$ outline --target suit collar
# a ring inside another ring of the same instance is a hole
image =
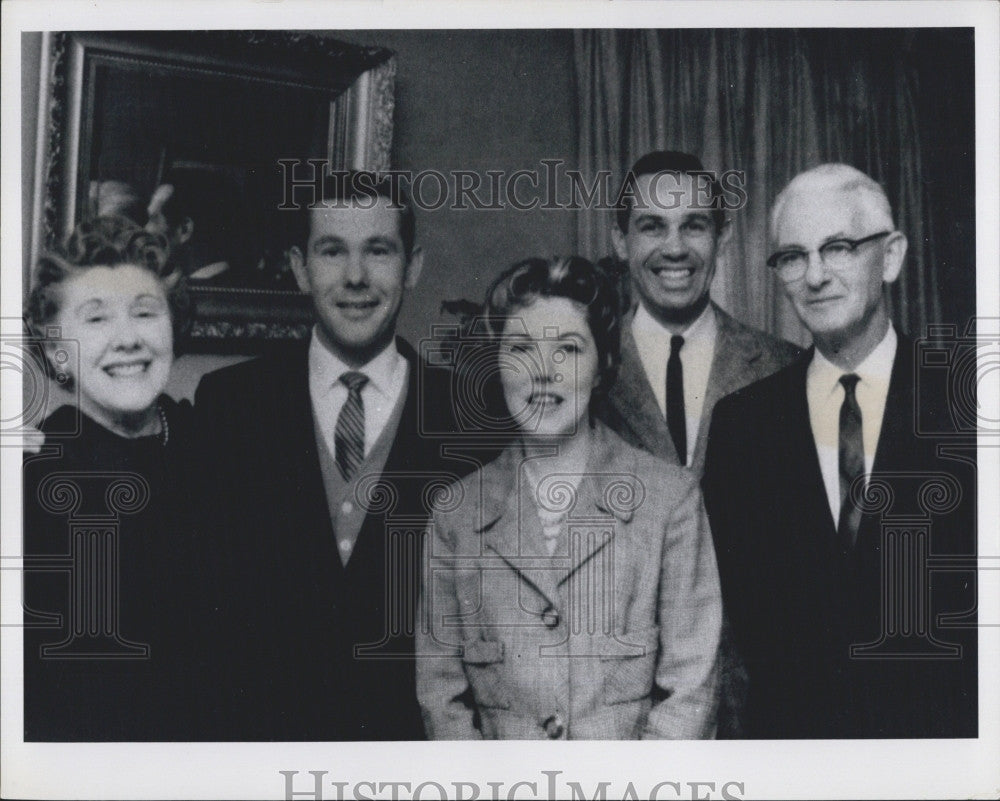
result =
[[[633,432],[636,439],[654,454],[674,464],[679,464],[679,458],[642,364],[632,332],[634,309],[623,318],[621,333],[621,363],[618,378],[609,393],[609,402],[616,410],[621,424]],[[710,307],[716,316],[717,328],[715,345],[703,409],[710,410],[723,397],[745,384],[749,366],[761,358],[763,351],[759,337],[750,335],[748,330],[713,302]],[[691,465],[697,469],[704,459],[710,415],[703,413]]]
[[[900,458],[904,443],[911,443],[915,440],[914,433],[917,424],[914,391],[914,342],[901,334],[897,334],[896,352],[892,367],[881,428],[872,469],[873,473],[890,469],[892,464],[898,462],[905,463],[906,457]]]
[[[623,317],[621,331],[621,361],[617,378],[608,393],[608,400],[620,419],[620,423],[633,432],[636,441],[640,442],[653,453],[671,463],[678,464],[679,460],[676,450],[667,428],[666,423],[644,369],[632,331],[634,310]]]
[[[760,358],[763,352],[758,337],[746,335],[748,330],[713,302],[712,306],[717,318],[717,330],[715,350],[709,375],[703,409],[707,411],[712,409],[720,399],[742,387],[746,382],[748,367]],[[698,466],[703,463],[707,442],[711,414],[704,413],[700,422],[694,453],[691,462],[692,466]]]
[[[269,359],[267,366],[267,373],[276,377],[272,385],[280,403],[286,408],[289,419],[294,423],[298,434],[302,434],[302,428],[307,428],[312,440],[312,415],[310,389],[310,339],[296,344],[288,351]],[[407,405],[411,401],[417,384],[419,367],[417,353],[402,337],[397,337],[395,343],[397,353],[408,362]]]
[[[588,470],[568,504],[566,521],[571,543],[569,553],[557,551],[552,557],[543,549],[535,500],[522,475],[525,456],[520,442],[511,445],[495,461],[484,467],[481,474],[482,502],[482,517],[475,530],[483,535],[483,544],[502,558],[521,576],[554,604],[558,604],[558,589],[569,577],[603,550],[619,533],[620,525],[607,525],[611,519],[620,524],[628,523],[644,497],[644,489],[638,478],[634,452],[601,424],[596,424]]]
[[[749,363],[756,361],[763,353],[760,341],[757,337],[748,337],[746,328],[713,302],[712,307],[715,313],[718,327],[717,354],[724,349],[719,346],[725,344],[725,351],[731,353],[743,361]]]
[[[308,486],[325,501],[325,493],[323,489],[309,386],[309,350],[307,342],[303,342],[268,365],[268,374],[273,375],[276,406],[272,413],[280,416],[286,422],[279,428],[283,433],[281,445],[291,457],[287,462],[300,472],[296,479],[299,486]],[[383,469],[389,472],[406,463],[411,455],[404,452],[412,447],[413,433],[418,427],[416,389],[419,379],[418,357],[412,347],[402,338],[396,337],[396,348],[409,365],[405,399],[395,438]]]
[[[630,313],[628,328],[634,338],[652,344],[657,348],[665,352],[669,350],[671,340],[675,334],[667,328],[648,311],[644,305],[638,304]],[[714,335],[718,320],[713,304],[707,304],[700,315],[679,333],[685,339],[685,347],[694,340],[703,339]]]
[[[857,374],[862,384],[866,383],[872,386],[883,386],[887,393],[900,338],[891,324],[882,339],[874,349],[857,365],[852,370],[847,370],[833,363],[818,350],[814,348],[807,375],[808,380],[822,385],[822,390],[831,392],[836,389],[841,376],[850,373]]]
[[[913,390],[914,368],[913,341],[897,332],[896,352],[892,367],[881,430],[876,448],[872,472],[877,473],[892,469],[892,465],[900,461],[901,451],[908,442],[912,441],[915,422],[914,394]],[[801,354],[782,374],[789,378],[789,429],[801,428],[807,434],[801,440],[808,444],[810,472],[815,465],[816,481],[821,489],[823,484],[809,416],[807,392],[807,375],[815,350],[814,345]],[[908,458],[903,454],[902,462]],[[825,489],[821,490],[825,499]]]
[[[394,342],[390,344],[366,364],[356,369],[344,363],[338,355],[328,348],[314,326],[308,350],[310,390],[313,397],[323,397],[339,380],[342,375],[349,372],[360,372],[367,376],[372,387],[384,397],[392,397],[399,384],[398,372],[402,367],[404,360]]]
[[[594,423],[592,449],[588,462],[587,473],[577,488],[576,500],[569,513],[571,517],[592,515],[595,511],[602,515],[612,515],[622,522],[629,522],[633,515],[633,509],[622,503],[616,493],[629,491],[629,487],[622,486],[617,479],[624,475],[634,475],[635,460],[631,450],[601,423]],[[498,458],[482,468],[482,518],[475,531],[486,532],[495,527],[498,520],[516,511],[521,486],[525,483],[522,476],[524,463],[530,457],[525,454],[522,440],[517,440],[505,448]]]

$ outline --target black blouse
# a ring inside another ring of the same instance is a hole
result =
[[[198,739],[200,717],[207,713],[205,687],[199,679],[204,649],[199,633],[207,604],[197,547],[198,494],[194,475],[192,406],[160,397],[170,434],[123,439],[72,407],[59,408],[41,425],[47,441],[41,453],[26,456],[24,466],[24,716],[26,741],[142,741]]]

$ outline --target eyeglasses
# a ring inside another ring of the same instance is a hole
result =
[[[843,270],[851,266],[855,252],[862,245],[890,235],[893,231],[882,231],[857,240],[844,238],[828,241],[817,249],[823,265],[830,270],[837,271]],[[775,270],[780,279],[787,283],[796,281],[804,276],[808,268],[810,251],[791,249],[776,252],[767,259],[767,265]]]

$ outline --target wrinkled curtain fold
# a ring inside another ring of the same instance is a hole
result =
[[[661,148],[697,153],[709,171],[739,170],[745,175],[746,205],[730,214],[732,233],[720,256],[712,297],[740,320],[805,345],[809,340],[765,264],[768,249],[767,212],[777,193],[796,173],[825,162],[842,161],[865,171],[885,186],[900,230],[910,241],[907,267],[890,292],[895,323],[906,333],[923,331],[928,323],[939,321],[941,312],[930,210],[921,176],[921,134],[915,107],[916,76],[909,63],[907,32],[875,31],[721,30],[589,30],[575,33],[576,82],[578,95],[580,168],[588,184],[603,170],[611,171],[613,194],[631,163],[645,152]],[[598,259],[611,253],[610,230],[612,215],[606,210],[584,209],[579,212],[578,243],[582,254]]]

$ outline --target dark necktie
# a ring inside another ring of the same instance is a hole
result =
[[[343,479],[350,481],[364,457],[365,426],[363,401],[360,392],[369,380],[365,374],[358,372],[348,372],[341,375],[339,380],[348,388],[348,397],[339,414],[335,429],[335,461]]]
[[[838,452],[840,496],[841,502],[838,526],[838,538],[842,548],[849,552],[855,544],[861,513],[857,505],[850,498],[849,489],[852,483],[864,473],[865,466],[863,444],[861,411],[857,401],[855,391],[860,376],[854,374],[846,374],[839,379],[844,388],[845,396],[840,410]]]
[[[671,339],[671,348],[667,366],[666,385],[666,412],[667,426],[675,446],[680,464],[684,466],[687,462],[687,443],[684,396],[683,371],[680,355],[680,350],[684,343],[684,337],[675,334]]]

